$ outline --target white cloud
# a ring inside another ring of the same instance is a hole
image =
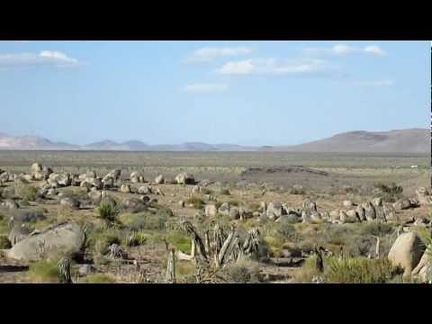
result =
[[[225,84],[202,83],[196,83],[194,84],[189,84],[183,87],[182,90],[183,92],[194,93],[214,93],[223,92],[227,90],[228,90],[228,86]]]
[[[364,48],[364,52],[380,56],[383,56],[387,54],[380,48],[381,47],[376,46],[367,46]]]
[[[371,87],[379,87],[392,86],[394,83],[394,81],[390,79],[385,79],[381,80],[363,81],[357,81],[353,83],[358,86]]]
[[[38,54],[34,53],[24,53],[4,54],[0,54],[0,68],[14,68],[25,67],[46,66],[65,67],[78,66],[79,64],[78,60],[72,58],[61,52],[57,51],[42,51]]]
[[[215,61],[214,60],[219,57],[231,57],[249,54],[253,52],[253,48],[244,46],[239,46],[237,47],[205,47],[198,49],[191,54],[185,61],[186,63],[207,62]]]
[[[324,55],[337,55],[341,56],[355,54],[366,54],[378,56],[385,56],[386,52],[381,48],[379,46],[373,45],[366,46],[362,48],[358,47],[351,46],[344,44],[337,44],[329,48],[307,48],[303,51],[308,54],[317,55],[323,54]]]
[[[324,60],[310,59],[288,60],[279,60],[272,58],[266,59],[249,59],[245,60],[228,62],[221,66],[217,71],[218,73],[228,75],[247,75],[251,74],[268,75],[302,74],[315,73],[328,71],[329,67]]]

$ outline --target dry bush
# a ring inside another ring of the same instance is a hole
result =
[[[232,283],[258,283],[264,281],[260,273],[260,268],[258,263],[256,262],[245,259],[243,259],[228,265],[223,269],[223,276],[227,282]]]
[[[43,260],[30,264],[28,274],[32,282],[59,282],[59,278],[60,274],[57,264],[58,263],[54,261]]]

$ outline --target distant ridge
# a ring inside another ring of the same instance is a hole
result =
[[[324,139],[293,146],[285,147],[285,150],[299,152],[377,152],[394,153],[398,152],[415,153],[426,153],[431,151],[431,133],[430,129],[426,129],[412,128],[414,129],[394,130],[383,132],[355,131],[337,134],[329,138]],[[284,148],[279,147],[274,150],[284,150]]]
[[[244,146],[226,143],[222,144],[211,144],[199,142],[191,142],[175,145],[162,144],[154,145],[150,145],[138,140],[131,140],[119,143],[107,139],[99,142],[96,142],[81,146],[62,142],[53,142],[45,138],[36,136],[10,136],[0,132],[0,150],[102,150],[125,151],[185,151],[200,152],[223,151],[258,151],[281,152],[345,152],[349,153],[360,152],[407,153],[427,153],[431,151],[431,129],[412,128],[414,129],[407,129],[375,132],[367,131],[353,131],[337,134],[331,137],[294,146]]]

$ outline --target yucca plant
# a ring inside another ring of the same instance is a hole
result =
[[[118,211],[115,205],[110,202],[102,202],[97,209],[99,217],[104,220],[107,227],[111,226],[115,223],[117,214],[118,214]]]
[[[394,270],[390,262],[386,258],[374,259],[369,259],[361,257],[339,259],[335,257],[331,257],[326,259],[328,266],[328,272],[326,275],[328,282],[345,283],[384,283],[391,279]]]

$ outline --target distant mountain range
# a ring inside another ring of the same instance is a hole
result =
[[[58,142],[53,142],[45,138],[34,136],[10,136],[0,132],[0,150],[101,150],[124,151],[261,151],[318,152],[370,152],[403,153],[427,153],[431,151],[431,129],[414,129],[394,130],[381,132],[355,131],[337,134],[329,138],[292,146],[243,146],[231,144],[210,144],[199,142],[192,142],[175,145],[162,144],[158,145],[150,145],[141,141],[133,140],[120,143],[109,140],[87,144],[82,146],[73,144]]]

